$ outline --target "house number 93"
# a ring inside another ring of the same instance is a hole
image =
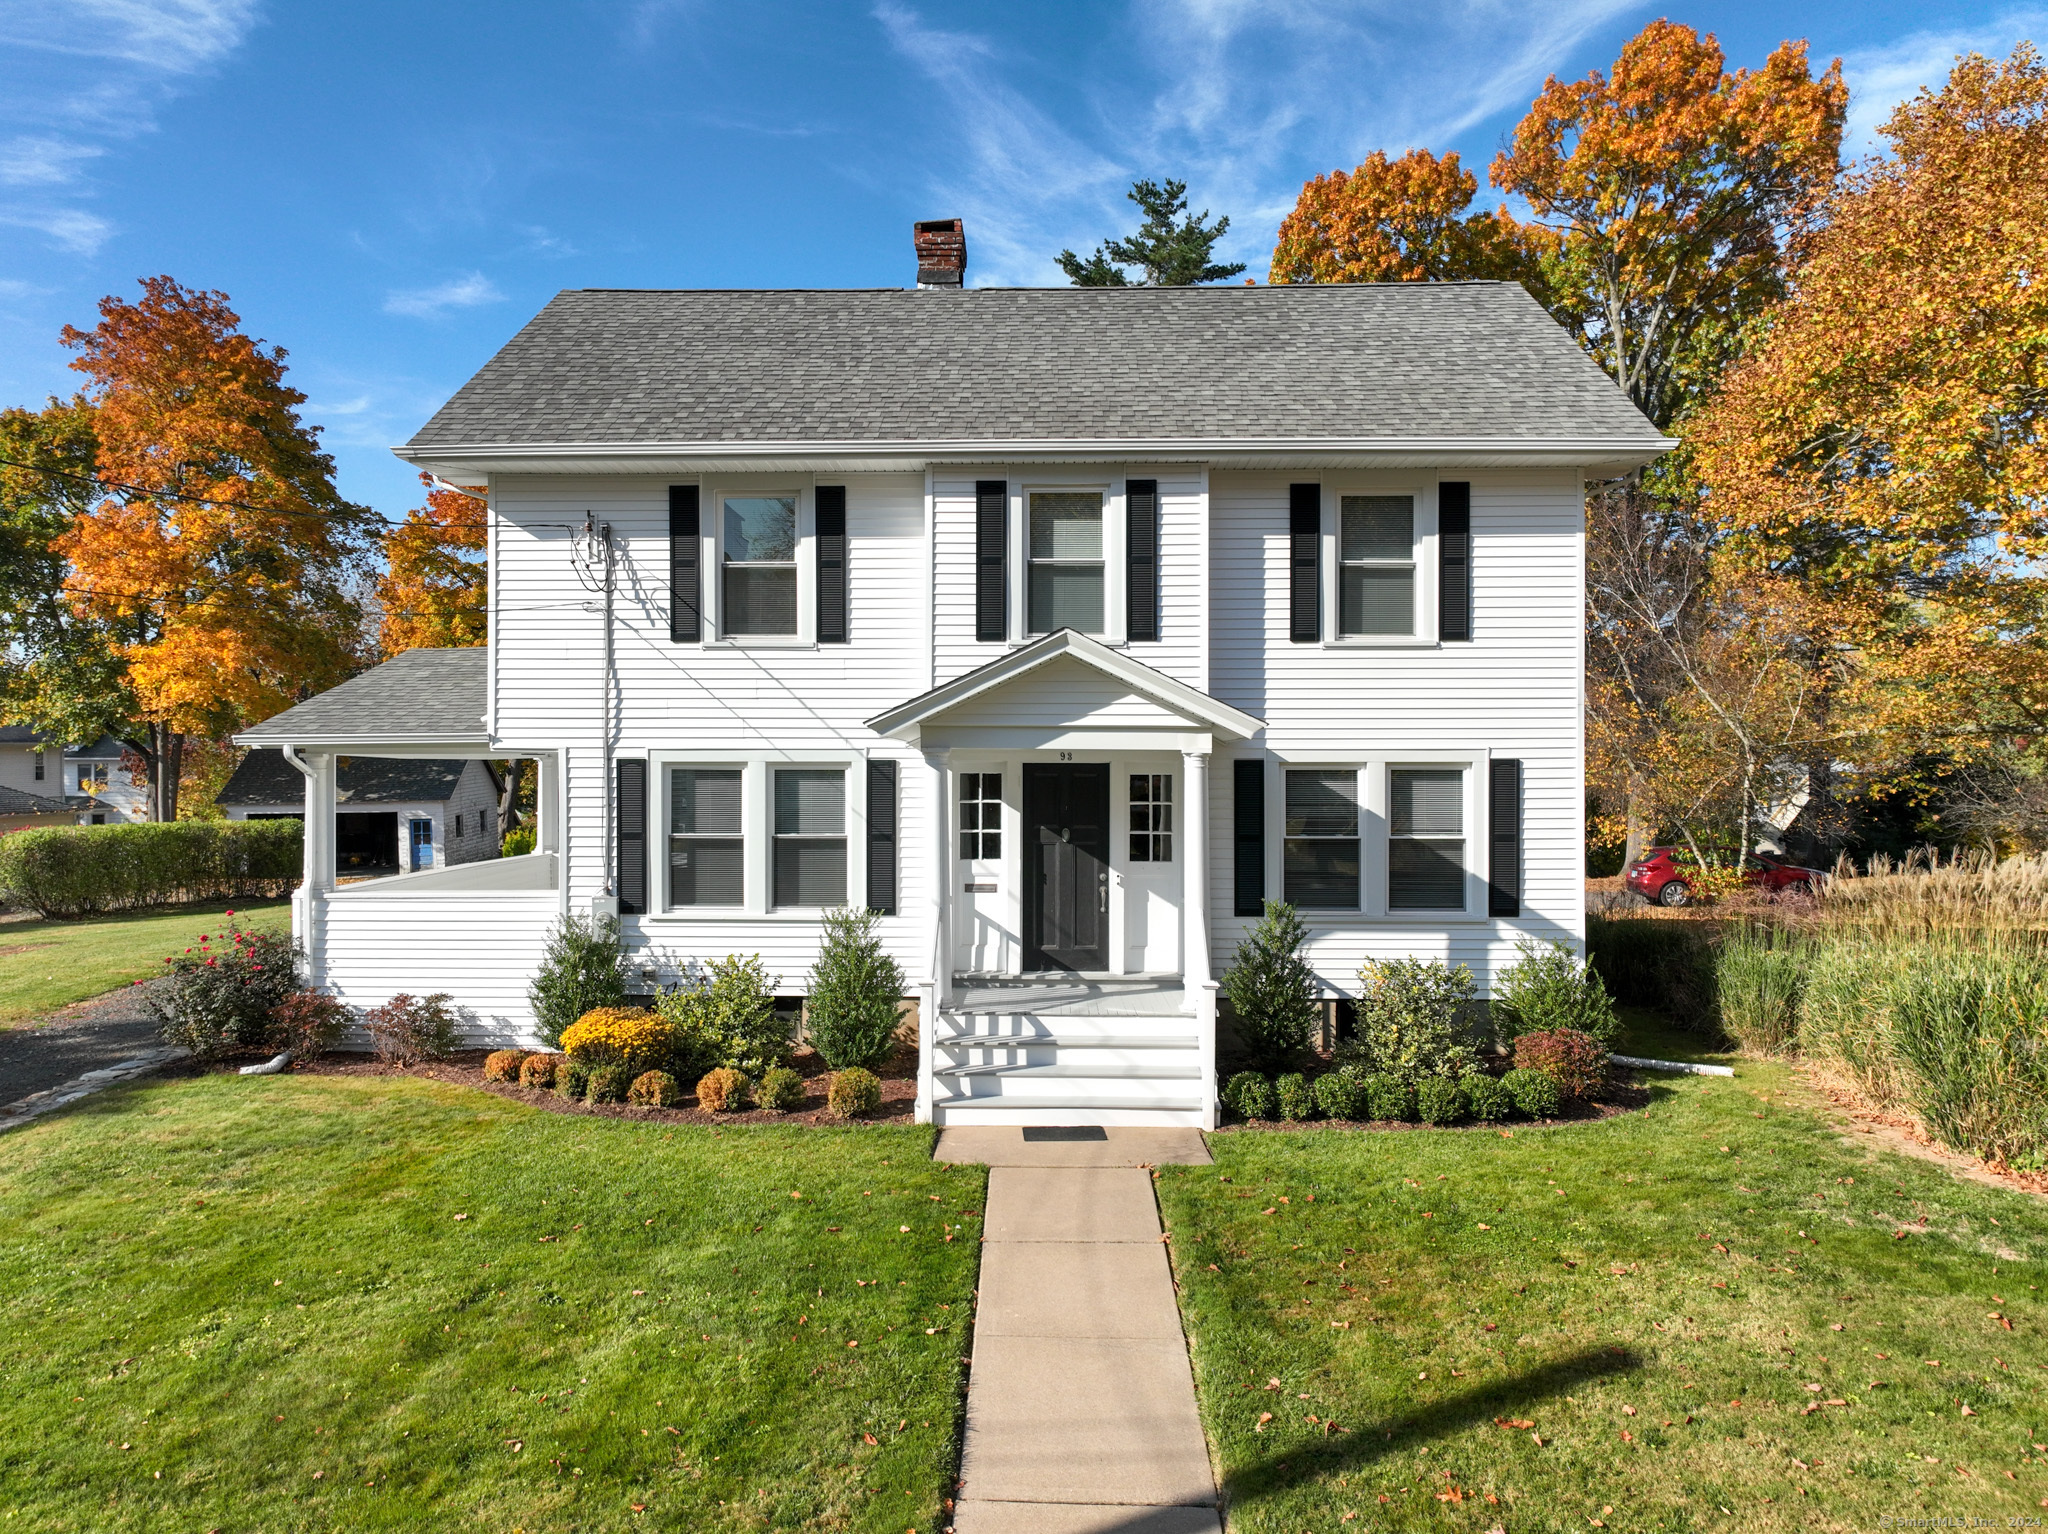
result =
[[[1062,751],[1058,753],[1058,760],[1062,762],[1071,762],[1073,759],[1073,752]]]

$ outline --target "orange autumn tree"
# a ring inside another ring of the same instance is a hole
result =
[[[412,648],[477,646],[487,642],[487,569],[483,556],[486,547],[487,506],[482,489],[442,488],[430,473],[419,476],[427,491],[426,505],[409,512],[404,521],[385,535],[383,547],[388,568],[375,587],[381,614],[379,643],[386,658]]]
[[[74,608],[112,631],[135,703],[150,782],[152,818],[175,819],[183,739],[188,733],[220,737],[346,677],[357,666],[360,611],[350,592],[365,570],[374,513],[344,500],[333,486],[333,463],[297,412],[306,396],[284,383],[284,351],[245,336],[225,294],[187,289],[165,276],[143,280],[140,301],[104,298],[93,331],[66,326],[61,338],[79,354],[70,365],[85,376],[98,444],[97,472],[114,490],[77,517],[55,545],[67,564],[66,589]]]
[[[1305,184],[1296,205],[1281,224],[1269,274],[1270,282],[1295,284],[1517,278],[1539,282],[1540,232],[1521,227],[1503,209],[1490,213],[1467,213],[1478,187],[1475,176],[1462,168],[1455,151],[1438,158],[1425,149],[1412,149],[1396,161],[1377,150],[1352,172],[1336,169]]]

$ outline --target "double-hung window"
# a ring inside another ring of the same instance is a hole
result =
[[[1283,858],[1284,900],[1303,909],[1352,910],[1360,909],[1361,871],[1360,811],[1357,769],[1299,769],[1286,771]]]
[[[721,581],[721,632],[728,636],[794,636],[799,633],[798,548],[797,496],[791,494],[727,495],[722,498]]]
[[[1031,634],[1047,634],[1065,628],[1096,636],[1105,631],[1105,574],[1104,497],[1100,491],[1034,491],[1029,494],[1029,521],[1027,614]]]
[[[998,860],[1001,855],[1002,774],[998,772],[969,772],[960,774],[960,817],[961,859],[968,861]]]
[[[847,859],[845,772],[840,769],[779,769],[774,771],[774,904],[779,907],[833,907],[846,903]]]
[[[1409,636],[1416,632],[1417,605],[1416,518],[1413,495],[1347,494],[1339,498],[1339,632],[1342,637]]]
[[[672,768],[670,789],[669,904],[675,907],[713,906],[738,907],[744,903],[745,850],[742,773],[738,768]]]
[[[1389,910],[1462,911],[1466,903],[1465,874],[1465,773],[1463,768],[1394,768],[1389,772],[1388,857]]]
[[[1130,861],[1163,863],[1172,861],[1172,796],[1173,776],[1169,774],[1133,774],[1130,780]]]

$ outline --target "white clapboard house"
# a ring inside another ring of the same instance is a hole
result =
[[[618,912],[645,990],[712,956],[759,952],[788,994],[801,993],[829,906],[872,906],[921,1003],[919,1116],[950,1124],[1214,1123],[1218,976],[1265,899],[1285,898],[1305,913],[1314,968],[1332,999],[1354,993],[1362,959],[1413,954],[1467,963],[1483,983],[1525,936],[1583,938],[1583,481],[1644,465],[1671,446],[1519,286],[1492,284],[1012,290],[963,287],[964,239],[950,223],[919,226],[919,287],[876,291],[563,291],[397,452],[451,482],[489,486],[489,648],[410,652],[245,733],[245,744],[280,747],[309,780],[308,867],[294,914],[317,980],[357,1004],[447,990],[494,1039],[530,1036],[527,986],[548,930],[565,912]],[[541,809],[535,854],[346,888],[334,884],[335,761],[339,756],[534,757]]]

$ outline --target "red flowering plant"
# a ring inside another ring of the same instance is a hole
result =
[[[280,934],[244,931],[229,911],[222,929],[200,935],[197,945],[165,958],[166,976],[147,988],[147,1003],[166,1042],[188,1048],[198,1058],[207,1062],[235,1052],[265,1048],[271,1041],[275,1027],[271,1012],[296,991],[299,950],[290,939]]]

